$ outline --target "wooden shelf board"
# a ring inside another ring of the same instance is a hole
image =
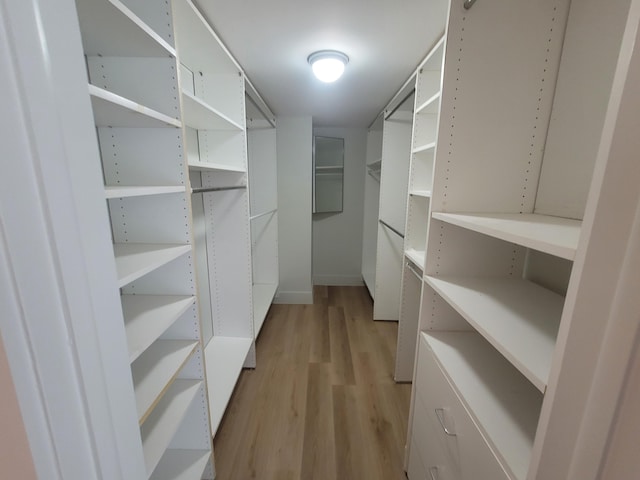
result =
[[[412,190],[408,193],[413,196],[428,198],[431,198],[432,194],[432,190],[421,190],[415,189],[417,190]]]
[[[253,296],[252,300],[253,304],[253,310],[254,332],[256,339],[261,329],[278,287],[277,284],[253,284]]]
[[[225,115],[190,93],[182,90],[184,124],[190,127],[199,130],[219,130],[242,131],[243,127]]]
[[[162,457],[156,468],[150,478],[150,480],[201,480],[204,471],[211,459],[211,452],[208,450],[192,450],[168,449]]]
[[[416,109],[416,114],[437,114],[438,112],[440,101],[441,95],[440,91],[428,99],[423,103]]]
[[[120,198],[139,196],[159,195],[173,193],[182,193],[186,191],[185,186],[105,186],[105,195],[107,199]]]
[[[153,472],[167,449],[172,438],[182,422],[190,406],[196,397],[203,383],[201,380],[191,380],[177,379],[171,386],[140,428],[146,468],[149,475]]]
[[[420,145],[412,149],[412,153],[418,153],[436,149],[435,148],[436,144],[435,141],[424,145]]]
[[[405,256],[413,263],[422,271],[424,267],[425,259],[425,250],[407,249],[405,252]]]
[[[139,423],[143,424],[150,413],[174,380],[182,367],[190,357],[198,345],[198,341],[188,340],[156,340],[132,365],[132,373]]]
[[[170,45],[130,10],[120,0],[84,0],[76,4],[79,18],[85,55],[95,56],[93,55],[127,57],[175,57],[176,53],[174,48]]]
[[[243,366],[253,340],[249,338],[226,337],[214,336],[205,348],[205,359],[207,375],[207,386],[208,390],[212,432],[214,437]]]
[[[457,277],[440,277],[426,276],[426,282],[437,292],[542,393],[546,390],[559,324],[564,302],[563,297],[526,280],[509,278]]]
[[[88,87],[91,98],[95,123],[99,127],[146,127],[150,128],[159,127],[166,127],[181,128],[181,121],[146,107],[107,90],[89,84]]]
[[[542,394],[521,376],[512,366],[475,332],[422,332],[421,339],[429,344],[441,368],[484,437],[513,478],[524,480],[527,473],[542,401]]]
[[[191,251],[191,245],[155,244],[135,244],[114,244],[114,250],[118,280],[118,286],[122,287],[142,276]]]
[[[579,238],[582,221],[536,214],[462,214],[442,213],[434,212],[433,218],[439,220],[522,246],[570,260],[574,259]]]
[[[246,173],[246,168],[215,163],[203,162],[190,161],[188,164],[189,169],[197,171],[210,171],[229,172]]]
[[[135,360],[155,341],[182,315],[194,305],[196,296],[147,295],[122,295],[121,299],[124,316],[130,363]]]

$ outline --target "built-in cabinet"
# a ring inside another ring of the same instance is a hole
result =
[[[414,376],[406,465],[410,479],[536,479],[567,478],[567,444],[557,441],[574,428],[572,415],[581,409],[584,400],[568,395],[570,370],[579,377],[590,352],[572,345],[573,339],[582,336],[579,318],[574,318],[582,281],[583,265],[590,257],[583,254],[590,240],[591,223],[583,224],[583,218],[594,219],[599,186],[592,179],[629,5],[628,1],[605,7],[594,2],[477,2],[467,9],[464,2],[452,2],[444,41],[438,47],[444,54],[442,93],[432,90],[423,101],[440,107],[428,122],[416,112],[414,123],[414,148],[429,141],[436,142],[432,177],[425,174],[420,188],[432,191],[427,205],[409,207],[407,225],[425,217],[414,229],[427,239],[422,272],[418,260],[409,262],[422,278],[402,287],[413,294],[421,290],[418,318]],[[417,130],[431,121],[438,125],[433,137]],[[593,31],[599,31],[596,50],[591,51]],[[606,155],[600,155],[601,169],[606,168]],[[409,313],[414,316],[417,309],[413,303]],[[409,248],[421,245],[407,241]]]
[[[104,0],[76,0],[104,180],[104,197],[108,205],[118,283],[127,343],[112,348],[128,348],[142,452],[149,479],[197,479],[214,477],[212,442],[242,367],[255,367],[255,342],[278,286],[275,118],[191,0],[159,2]]]

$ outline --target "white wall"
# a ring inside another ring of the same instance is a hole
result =
[[[295,303],[304,304],[313,302],[311,274],[311,251],[312,239],[311,235],[312,197],[312,121],[311,117],[278,117],[276,130],[278,159],[278,232],[280,277],[279,288],[273,303]]]
[[[362,285],[361,263],[362,259],[362,236],[363,226],[367,131],[363,128],[339,128],[319,127],[314,129],[314,135],[345,138],[344,178],[343,209],[342,213],[321,213],[313,215],[313,283],[320,285]]]

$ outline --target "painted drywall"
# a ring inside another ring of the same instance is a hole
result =
[[[338,213],[318,213],[313,215],[313,283],[319,285],[362,285],[362,243],[367,135],[366,128],[335,128],[323,127],[314,129],[314,135],[343,138],[345,143],[343,204],[343,211]]]
[[[277,126],[278,210],[279,275],[280,277],[279,288],[273,303],[309,304],[313,302],[311,269],[312,221],[312,199],[311,195],[312,185],[312,117],[278,117]]]

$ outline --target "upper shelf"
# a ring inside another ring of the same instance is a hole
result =
[[[577,248],[582,222],[578,220],[535,214],[456,214],[435,212],[431,215],[436,219],[506,241],[569,260],[573,260]]]
[[[195,171],[216,172],[214,171],[223,172],[246,173],[246,169],[242,167],[231,166],[222,164],[207,162],[192,161],[190,160],[188,164],[189,169]]]
[[[107,199],[122,198],[129,197],[142,196],[157,195],[173,193],[184,193],[186,190],[185,186],[105,186],[105,195]]]
[[[530,381],[543,393],[546,389],[564,301],[563,297],[526,280],[509,278],[443,277],[426,276],[426,282],[437,292],[524,375]]]
[[[93,85],[89,84],[88,87],[91,98],[95,123],[99,127],[138,127],[142,128],[147,127],[151,128],[156,127],[170,127],[181,128],[181,121],[146,107],[119,95]]]
[[[76,3],[80,24],[84,51],[85,55],[117,56],[134,57],[176,57],[175,49],[164,40],[119,0],[83,0]]]
[[[200,130],[221,130],[242,131],[243,127],[222,113],[218,111],[190,93],[182,90],[184,123],[189,127]]]
[[[542,402],[542,395],[529,383],[485,341],[476,332],[431,332],[421,333],[422,341],[428,343],[449,382],[454,388],[485,439],[510,473],[509,478],[524,480],[530,461],[532,448]]]
[[[420,145],[412,149],[412,153],[417,153],[429,151],[434,151],[435,149],[436,144],[435,142],[431,142],[426,144]]]
[[[238,73],[243,71],[201,14],[190,0],[176,0],[173,2],[174,22],[177,48],[180,53],[180,61],[193,71],[198,71],[206,73]]]
[[[416,108],[416,114],[437,114],[439,109],[441,95],[440,91],[428,99],[426,101]]]
[[[114,244],[114,250],[118,280],[118,286],[122,287],[135,280],[181,256],[191,251],[191,245],[155,244]]]

